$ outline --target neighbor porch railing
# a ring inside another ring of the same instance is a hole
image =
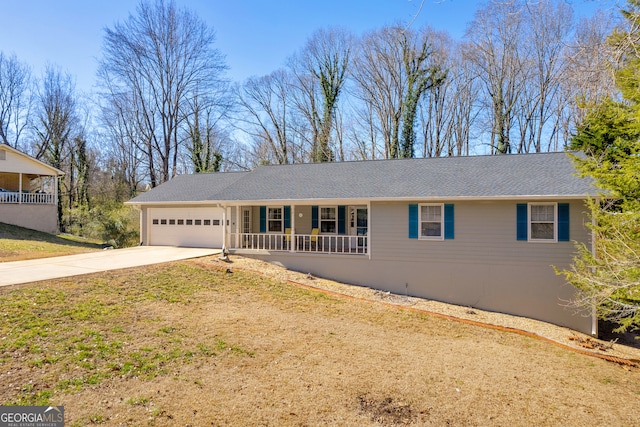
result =
[[[39,205],[48,204],[56,204],[57,200],[56,199],[55,194],[45,193],[31,193],[9,192],[0,192],[0,204],[41,204]]]
[[[231,242],[235,249],[263,250],[264,251],[284,251],[310,253],[339,254],[367,254],[368,240],[368,236],[301,234],[292,235],[288,234],[268,233],[243,233],[237,234],[233,233],[231,237]]]

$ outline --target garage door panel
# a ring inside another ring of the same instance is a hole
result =
[[[150,245],[160,245],[194,247],[206,247],[221,248],[223,237],[223,208],[151,208],[149,212],[149,227]]]

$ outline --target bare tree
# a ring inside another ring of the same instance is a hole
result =
[[[242,120],[245,126],[241,129],[250,136],[256,145],[265,147],[266,151],[260,160],[269,162],[272,157],[277,164],[285,164],[303,160],[297,158],[293,144],[294,135],[291,131],[289,121],[292,115],[291,82],[293,77],[285,70],[278,70],[266,76],[249,78],[239,89],[237,95],[243,114]]]
[[[104,141],[102,145],[106,159],[102,161],[109,165],[105,168],[111,171],[113,180],[117,182],[115,193],[120,194],[120,187],[125,186],[124,197],[130,198],[135,196],[144,176],[143,169],[144,159],[151,160],[145,154],[144,149],[149,146],[147,139],[142,131],[144,128],[137,123],[139,116],[136,110],[134,101],[126,93],[119,96],[112,95],[104,99],[100,111],[100,117],[104,130],[102,137]],[[147,171],[155,169],[147,166]],[[117,200],[121,198],[116,196]]]
[[[562,110],[561,130],[564,141],[568,141],[585,117],[588,106],[597,104],[603,100],[613,96],[618,92],[615,86],[614,69],[611,65],[615,62],[615,52],[611,45],[607,42],[607,38],[613,29],[613,20],[610,14],[600,11],[591,17],[582,19],[578,22],[573,40],[568,44],[565,54],[566,59],[564,77],[561,88],[565,104]]]
[[[520,107],[516,113],[519,138],[517,152],[537,152],[555,150],[559,147],[560,123],[556,105],[562,102],[561,84],[565,69],[565,48],[573,27],[573,11],[567,3],[544,0],[538,2],[525,2],[522,11],[524,21],[523,30],[523,43],[531,47],[529,58],[524,59],[530,68],[528,73],[530,77],[524,86],[524,91],[519,100]]]
[[[187,121],[188,131],[188,142],[187,146],[193,168],[193,173],[216,172],[220,171],[222,159],[222,152],[217,148],[218,143],[215,130],[215,122],[210,108],[201,107],[196,96],[193,101],[193,113]]]
[[[403,62],[402,51],[400,47],[402,36],[402,27],[385,27],[379,30],[366,34],[360,41],[352,75],[356,83],[355,94],[363,103],[358,120],[369,136],[371,147],[365,150],[370,152],[370,158],[375,159],[379,151],[384,158],[394,157],[399,152],[400,140],[400,129],[402,114],[402,104],[405,78],[402,66]],[[378,134],[382,140],[383,148],[377,147]],[[361,140],[356,136],[357,141]]]
[[[447,73],[438,64],[431,61],[432,57],[431,38],[433,33],[427,29],[415,36],[408,30],[402,32],[401,43],[404,71],[406,78],[406,83],[404,91],[402,110],[402,144],[400,157],[411,158],[415,156],[415,143],[416,139],[415,124],[418,105],[426,90],[434,90],[443,84]],[[392,157],[396,157],[397,153],[391,152]]]
[[[27,125],[31,106],[31,93],[32,85],[30,68],[26,64],[20,63],[15,55],[7,56],[0,51],[0,142],[16,148],[20,148],[19,144],[21,136]]]
[[[519,0],[508,0],[506,1],[491,1],[483,8],[478,10],[466,34],[468,41],[465,50],[466,58],[474,64],[478,78],[482,81],[487,101],[487,110],[491,113],[488,119],[491,131],[490,149],[492,153],[509,153],[512,149],[511,134],[514,125],[513,121],[518,102],[524,91],[525,83],[529,77],[530,67],[526,62],[529,55],[526,45],[521,42],[524,24],[522,4]]]
[[[65,231],[65,226],[62,222],[63,212],[63,203],[72,204],[69,197],[70,191],[75,182],[75,176],[72,159],[73,147],[73,140],[77,133],[77,120],[75,84],[70,75],[62,72],[56,67],[49,65],[46,69],[38,96],[38,116],[35,128],[37,136],[36,147],[36,158],[40,159],[59,169],[68,172],[64,178],[59,178],[59,184],[61,196],[58,203],[58,217],[61,228]]]
[[[422,132],[423,142],[420,157],[428,157],[446,155],[454,155],[453,145],[454,115],[456,105],[453,101],[462,101],[456,97],[457,80],[462,81],[462,75],[458,66],[453,60],[453,49],[455,45],[447,34],[429,30],[429,38],[431,42],[432,56],[431,61],[439,67],[434,71],[434,79],[443,74],[439,69],[446,70],[446,78],[432,85],[426,90],[422,100],[419,105],[420,128]]]
[[[173,177],[176,173],[180,146],[180,133],[192,105],[191,101],[195,95],[212,90],[221,82],[220,75],[226,67],[220,53],[212,47],[215,40],[215,33],[193,13],[185,9],[178,9],[173,1],[158,0],[152,3],[143,0],[137,8],[136,14],[106,30],[103,55],[99,69],[99,77],[109,96],[120,97],[124,94],[134,103],[136,119],[132,122],[141,127],[137,133],[144,135],[145,148],[143,152],[147,159],[148,172],[151,185],[155,186]]]
[[[325,30],[321,29],[314,32],[307,42],[304,48],[291,60],[291,66],[297,78],[298,90],[297,106],[310,123],[312,134],[311,138],[313,161],[318,162],[334,161],[334,154],[331,147],[332,132],[335,128],[335,116],[339,103],[340,95],[344,86],[351,57],[352,45],[352,36],[344,30],[336,29]]]
[[[443,83],[446,73],[441,67],[440,63],[434,62],[433,47],[435,33],[429,27],[416,31],[400,26],[391,26],[366,34],[359,44],[352,75],[355,82],[354,94],[362,103],[357,109],[358,128],[365,129],[373,144],[379,139],[383,140],[384,148],[371,147],[371,156],[375,158],[378,152],[382,152],[384,158],[412,157],[415,155],[416,134],[416,118],[418,114],[418,105],[428,91]],[[352,137],[360,147],[357,137]]]

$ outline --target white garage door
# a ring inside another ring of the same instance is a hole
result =
[[[172,246],[195,247],[221,248],[223,244],[223,208],[150,208],[148,213],[149,235],[149,245],[161,245]]]

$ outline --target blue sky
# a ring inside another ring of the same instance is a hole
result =
[[[253,75],[265,75],[283,66],[287,57],[303,46],[307,38],[315,29],[332,26],[343,26],[353,31],[356,35],[389,24],[412,21],[420,9],[420,0],[182,0],[175,0],[178,5],[187,7],[198,13],[201,19],[216,30],[217,36],[216,46],[226,58],[229,68],[228,77],[235,81],[241,81]],[[95,79],[96,62],[100,56],[104,29],[127,18],[130,13],[134,13],[139,0],[0,0],[2,15],[0,27],[0,50],[6,54],[16,54],[19,60],[30,65],[35,75],[40,76],[47,63],[56,65],[75,76],[78,90],[90,91]],[[447,30],[455,39],[460,39],[478,7],[486,1],[462,0],[426,0],[412,25],[418,27],[427,24],[438,30]],[[610,8],[622,0],[564,0],[572,4],[576,13],[590,15],[596,7]]]

